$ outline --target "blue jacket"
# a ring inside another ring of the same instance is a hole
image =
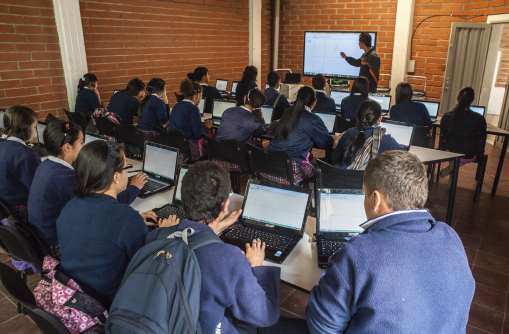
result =
[[[31,187],[36,170],[41,163],[41,159],[32,148],[21,143],[10,140],[0,141],[0,199],[10,206],[26,205],[28,201],[30,187]]]
[[[332,164],[339,168],[346,169],[348,166],[346,155],[348,146],[351,140],[352,140],[359,134],[359,130],[356,128],[351,128],[344,132],[337,145],[333,153],[332,160]],[[378,154],[379,155],[386,151],[395,150],[404,150],[388,133],[382,137]],[[365,139],[370,138],[373,134],[373,128],[364,131]]]
[[[452,111],[445,113],[441,119],[440,126],[441,131],[455,133],[469,133],[486,132],[487,125],[486,120],[483,116],[474,112],[470,110],[461,118],[453,121],[452,115]]]
[[[92,114],[94,110],[101,107],[99,100],[97,96],[93,90],[86,88],[82,88],[78,93],[76,98],[75,111],[79,112],[83,114],[87,120],[90,120]]]
[[[108,107],[108,111],[116,114],[120,116],[123,124],[133,124],[133,116],[138,115],[138,110],[140,106],[140,103],[136,97],[129,96],[126,91],[120,91],[113,95],[110,99]]]
[[[56,222],[63,208],[71,199],[75,197],[75,171],[59,163],[47,159],[37,168],[30,191],[28,202],[28,211],[29,221],[36,229],[39,235],[47,246],[58,244],[58,240]],[[128,186],[126,190],[120,193],[117,198],[118,202],[124,204],[129,204],[133,202],[141,191],[135,186]]]
[[[266,148],[268,150],[283,150],[287,152],[293,161],[300,163],[306,159],[314,143],[317,148],[324,149],[331,145],[333,140],[328,131],[322,119],[318,116],[308,111],[303,111],[297,124],[293,130],[289,135],[287,140],[282,139],[277,142],[274,138]]]
[[[436,222],[426,209],[401,211],[397,214],[381,216],[361,234],[342,246],[330,259],[329,267],[317,286],[312,289],[306,313],[309,331],[315,333],[465,333],[470,307],[475,289],[475,285],[462,242],[454,230],[443,222]]]
[[[255,117],[250,111],[242,107],[234,107],[226,110],[223,114],[220,125],[217,131],[216,136],[217,139],[236,139],[244,150],[245,143],[251,141],[254,135],[257,136],[265,134],[266,130],[265,124],[256,122]]]
[[[149,95],[148,98],[149,99],[145,105],[142,117],[140,117],[137,123],[137,127],[142,130],[154,130],[155,126],[161,126],[161,127],[167,123],[169,118],[169,105],[164,103],[162,99],[155,95]]]
[[[346,97],[341,101],[341,113],[343,117],[349,119],[353,120],[357,119],[357,113],[360,106],[364,101],[368,100],[369,99],[361,95],[351,95]]]
[[[187,99],[183,101],[179,102],[173,107],[170,117],[168,129],[170,131],[174,131],[181,130],[184,134],[187,139],[196,140],[201,139],[203,134],[208,132],[208,128],[202,125],[202,123],[199,108]]]
[[[215,87],[206,85],[205,84],[201,84],[203,90],[202,93],[202,98],[206,98],[204,109],[204,113],[212,113],[213,105],[213,101],[218,99],[221,100],[222,96],[219,91]]]
[[[238,333],[233,324],[231,319],[225,316],[225,309],[229,308],[236,319],[244,321],[258,327],[267,327],[276,323],[279,317],[279,302],[280,268],[267,266],[252,267],[238,247],[223,243],[214,243],[199,248],[194,251],[200,267],[202,277],[200,300],[200,314],[199,319],[201,328],[204,334],[213,334],[216,327],[221,322],[221,334],[234,334]],[[212,230],[208,225],[184,219],[179,225],[179,231],[189,227],[193,228],[196,234],[206,230]],[[156,239],[160,229],[156,229],[147,236],[147,243]]]
[[[392,106],[390,110],[390,119],[396,121],[404,122],[416,125],[417,126],[426,126],[432,129],[432,123],[428,112],[425,106],[421,103],[416,102],[411,100],[404,100],[399,103]]]
[[[269,88],[264,91],[265,98],[265,102],[264,105],[268,105],[268,106],[281,108],[285,110],[291,107],[286,97],[283,93],[279,100],[276,106],[274,106],[274,104],[276,100],[280,93],[279,91],[273,88]]]
[[[315,106],[313,109],[314,112],[336,112],[336,107],[334,99],[331,98],[324,93],[325,92],[316,91],[316,93],[317,101]]]
[[[258,87],[255,81],[247,83],[246,83],[242,81],[241,80],[237,86],[235,98],[238,106],[244,105],[244,98],[248,93],[251,90]]]

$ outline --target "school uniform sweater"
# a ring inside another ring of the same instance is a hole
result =
[[[111,196],[103,194],[93,194],[82,199],[75,197],[65,205],[56,223],[58,240],[61,254],[61,268],[68,276],[77,281],[84,291],[109,307],[117,292],[128,264],[136,252],[143,246],[148,229],[140,214],[128,205],[120,203]]]
[[[442,116],[440,124],[440,129],[445,133],[469,133],[486,132],[487,125],[486,120],[483,116],[472,111],[468,110],[461,118],[454,120],[452,116],[452,111],[445,114]]]
[[[331,112],[331,113],[336,111],[336,108],[334,99],[330,98],[324,91],[316,90],[316,97],[317,99],[315,107],[313,109],[314,112]]]
[[[250,110],[242,106],[243,107],[235,107],[227,109],[223,114],[220,125],[217,131],[216,136],[217,139],[233,139],[237,140],[243,150],[245,147],[245,143],[251,141],[254,135],[258,136],[266,133],[266,129],[265,124],[256,122],[255,117]]]
[[[421,103],[416,102],[411,100],[404,100],[399,103],[392,106],[390,110],[390,119],[396,121],[409,123],[418,126],[426,126],[432,129],[432,123],[428,112],[425,106]]]
[[[282,139],[280,140],[273,139],[266,148],[268,150],[283,150],[287,152],[292,160],[293,161],[300,163],[308,158],[308,154],[313,146],[313,142],[317,148],[323,149],[331,145],[333,140],[328,131],[322,119],[309,111],[305,111],[301,113],[300,118],[292,132],[289,135],[287,140]]]
[[[380,59],[377,54],[373,47],[370,50],[362,55],[360,59],[356,59],[352,57],[346,57],[345,60],[351,65],[356,67],[360,67],[359,76],[363,76],[367,78],[369,83],[369,92],[376,93],[379,77],[380,63]]]
[[[252,268],[246,258],[237,247],[223,243],[213,243],[199,248],[194,251],[200,267],[201,276],[200,311],[199,319],[201,328],[204,334],[213,334],[216,327],[221,322],[221,334],[234,334],[239,333],[233,325],[232,319],[225,316],[225,309],[228,308],[236,319],[247,322],[257,327],[267,327],[276,323],[279,318],[279,302],[280,268],[268,266],[260,266]],[[178,231],[189,227],[194,229],[196,234],[206,230],[213,231],[210,227],[204,224],[188,220],[184,220],[179,224]],[[160,231],[158,228],[147,236],[147,243],[156,239]]]
[[[314,333],[465,333],[470,307],[474,293],[475,285],[462,242],[454,230],[444,223],[435,221],[427,209],[398,211],[366,222],[365,231],[342,246],[330,259],[329,267],[317,286],[312,289],[306,311],[306,316],[309,330]]]
[[[265,97],[265,101],[264,105],[267,105],[273,107],[280,108],[284,110],[290,108],[290,105],[285,94],[281,94],[281,96],[276,106],[274,106],[274,104],[277,98],[280,94],[280,92],[274,88],[272,87],[267,89],[264,92]]]
[[[99,100],[96,94],[93,90],[86,88],[82,88],[78,93],[76,98],[75,111],[82,113],[87,121],[89,121],[94,110],[101,107]]]
[[[350,95],[344,98],[341,102],[341,111],[342,117],[352,120],[358,119],[357,118],[357,113],[359,108],[362,103],[363,102],[368,100],[369,99],[365,97],[359,94],[359,95],[353,94],[355,95]]]
[[[154,130],[155,126],[159,126],[161,127],[167,123],[169,118],[169,105],[164,103],[164,101],[156,95],[149,95],[149,99],[145,105],[142,116],[139,119],[137,123],[137,127],[142,130]]]
[[[133,116],[138,115],[138,110],[140,106],[140,103],[136,97],[129,96],[126,91],[120,91],[113,95],[110,99],[108,107],[108,111],[116,114],[121,117],[123,124],[133,124]]]
[[[344,132],[339,141],[333,153],[332,160],[332,164],[337,167],[344,169],[348,167],[347,157],[346,156],[349,143],[359,134],[359,130],[356,128],[351,128]],[[382,138],[379,149],[378,154],[379,155],[386,151],[395,150],[404,150],[398,142],[388,134],[385,134]],[[365,139],[370,138],[373,134],[373,128],[364,131]]]
[[[37,168],[31,188],[28,203],[28,220],[35,228],[40,236],[47,246],[58,244],[58,240],[56,222],[63,208],[71,199],[75,197],[75,171],[70,165],[66,166],[64,161],[54,157],[46,160]],[[120,193],[117,198],[118,202],[124,204],[129,204],[133,202],[141,191],[135,186],[128,186],[126,190]],[[54,158],[56,161],[49,160]]]
[[[255,81],[250,82],[246,83],[242,81],[241,80],[237,86],[235,98],[238,106],[244,105],[244,98],[248,93],[249,91],[258,87]]]
[[[168,130],[171,131],[175,131],[179,130],[182,131],[187,139],[196,140],[202,139],[202,134],[207,133],[209,129],[202,124],[199,108],[193,103],[189,100],[184,100],[177,103],[173,108],[170,116]]]
[[[213,107],[213,103],[215,99],[222,99],[222,96],[219,91],[215,87],[206,85],[208,84],[201,84],[203,90],[202,93],[202,98],[206,98],[204,109],[204,113],[212,113]]]
[[[9,137],[6,141],[0,141],[0,199],[10,206],[26,205],[28,201],[29,193],[37,167],[41,164],[41,159],[34,150],[18,138]]]

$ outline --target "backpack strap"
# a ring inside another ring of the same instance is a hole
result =
[[[177,231],[178,227],[178,225],[175,225],[173,226],[161,228],[161,231],[160,231],[156,240],[160,240],[165,239],[169,236]]]
[[[274,105],[273,103],[273,107],[274,109],[277,105],[277,104],[282,96],[284,94],[280,93],[276,99]]]

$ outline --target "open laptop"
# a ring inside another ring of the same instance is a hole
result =
[[[222,79],[217,79],[216,82],[216,86],[215,86],[218,91],[223,94],[226,93],[227,90],[228,80]]]
[[[182,206],[181,196],[181,192],[182,180],[184,176],[187,172],[190,166],[186,165],[180,165],[177,176],[178,181],[177,182],[174,189],[172,202],[161,207],[153,209],[153,210],[159,218],[165,219],[172,215],[176,215],[181,221],[186,218],[186,216]]]
[[[245,244],[250,243],[255,239],[259,238],[266,243],[265,259],[277,263],[283,262],[303,237],[311,199],[312,190],[298,187],[264,183],[263,181],[250,179],[247,185],[239,223],[233,225],[221,233],[220,238],[225,242],[237,246],[245,251]]]
[[[273,112],[274,111],[273,107],[269,106],[264,106],[261,108],[261,112],[263,117],[265,121],[265,124],[268,125],[271,123]]]
[[[431,121],[434,122],[437,120],[440,104],[440,102],[427,101],[413,100],[416,102],[423,104],[426,108],[430,117]]]
[[[361,234],[364,230],[359,226],[367,220],[364,207],[364,195],[361,189],[319,189],[317,199],[316,238],[317,246],[318,264],[319,268],[327,268],[330,256],[334,254],[344,243],[349,241],[353,237]]]
[[[0,113],[0,129],[4,129],[4,119],[5,111],[1,110]]]
[[[330,95],[330,97],[334,99],[336,107],[338,110],[341,108],[341,103],[344,98],[350,95],[350,92],[344,91],[337,91],[331,90]]]
[[[204,112],[205,102],[206,104],[206,99],[204,98],[202,98],[199,103],[198,107],[200,111],[200,116],[203,116]]]
[[[367,96],[372,100],[373,100],[377,102],[381,105],[382,113],[382,114],[386,114],[389,112],[391,103],[391,95],[375,94],[371,94],[371,93]]]
[[[237,81],[233,81],[232,84],[231,93],[232,97],[235,97],[237,86],[239,82]]]
[[[389,120],[385,120],[380,122],[380,126],[386,129],[385,134],[389,134],[393,138],[407,151],[410,149],[411,142],[413,137],[413,134],[415,126],[411,124],[399,122]]]
[[[98,140],[105,140],[103,141],[107,140],[105,139],[100,135],[89,132],[86,132],[85,137],[85,144],[87,144],[93,141]]]
[[[265,83],[265,88],[263,89],[267,90],[269,87],[270,89],[270,87],[269,83]]]
[[[316,114],[315,115],[319,116],[323,121],[329,132],[329,133],[333,133],[335,123],[336,119],[336,113],[334,112],[326,112],[318,111],[314,113]]]
[[[231,101],[215,100],[214,99],[212,115],[213,123],[214,125],[219,126],[224,111],[228,109],[236,106],[236,102]]]
[[[44,146],[44,140],[43,136],[44,130],[45,130],[47,125],[44,123],[40,121],[38,121],[37,126],[37,133],[39,146],[45,147]]]
[[[484,117],[485,117],[486,107],[482,106],[477,106],[471,105],[470,108],[473,111],[479,114]]]
[[[114,94],[118,93],[119,92],[121,91],[119,90],[114,90]]]
[[[148,175],[147,182],[141,190],[139,197],[144,199],[168,190],[175,184],[175,177],[178,166],[177,162],[178,158],[179,150],[165,145],[150,142],[146,141],[145,144],[145,151],[143,163],[142,172]]]

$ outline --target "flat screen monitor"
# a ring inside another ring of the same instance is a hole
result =
[[[216,89],[221,92],[226,92],[227,88],[228,80],[218,79],[216,81]]]
[[[390,107],[391,99],[391,95],[372,94],[368,94],[369,98],[377,102],[381,105],[382,111],[387,112],[389,111]]]
[[[485,115],[485,107],[483,106],[476,106],[472,105],[471,104],[470,109],[473,111],[479,114],[484,117]]]
[[[439,108],[440,104],[440,102],[424,101],[415,100],[415,102],[422,103],[426,108],[429,114],[430,118],[436,118],[438,115]]]
[[[331,91],[330,96],[333,100],[334,99],[336,107],[337,106],[341,106],[341,103],[344,98],[350,95],[350,92],[342,91]]]

